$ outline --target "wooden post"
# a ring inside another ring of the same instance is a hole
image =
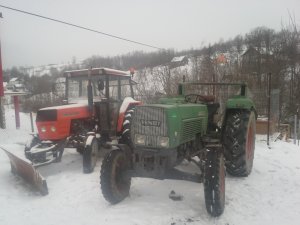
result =
[[[269,73],[268,76],[268,97],[267,95],[268,101],[268,113],[267,111],[268,117],[267,133],[267,144],[269,147],[270,143],[269,141],[270,137],[270,118],[271,114],[270,110],[271,106],[271,73]]]

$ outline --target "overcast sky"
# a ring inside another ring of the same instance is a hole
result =
[[[195,48],[224,39],[232,38],[238,34],[244,34],[258,26],[265,26],[280,31],[282,21],[288,23],[288,11],[295,16],[296,22],[300,25],[300,0],[177,0],[59,0],[0,0],[0,4],[65,21],[115,35],[163,48],[173,48],[177,50]],[[3,67],[8,68],[14,66],[34,66],[71,61],[73,56],[80,60],[93,55],[112,56],[138,50],[153,51],[154,49],[133,44],[64,25],[11,11],[0,7],[3,17],[0,22],[0,32]]]

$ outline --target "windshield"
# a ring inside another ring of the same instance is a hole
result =
[[[91,82],[93,93],[93,97],[95,101],[108,98],[111,100],[123,100],[127,96],[131,96],[130,79],[126,77],[126,79],[123,78],[118,80],[114,79],[109,80],[108,91],[109,93],[107,97],[106,87],[107,89],[106,81],[104,76],[100,76],[96,78],[98,79],[93,78]],[[88,97],[87,93],[88,79],[76,79],[68,78],[67,93],[69,102],[75,103],[76,102],[87,101]],[[120,87],[120,96],[119,93],[119,85]]]

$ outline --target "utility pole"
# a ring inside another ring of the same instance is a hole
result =
[[[3,79],[2,63],[1,54],[1,39],[0,41],[0,95],[1,99],[4,95]],[[2,14],[0,11],[0,19],[2,18]]]
[[[0,128],[4,129],[6,128],[5,121],[4,102],[4,94],[3,77],[2,65],[1,50],[1,39],[0,41]],[[0,21],[2,17],[2,14],[0,11]]]

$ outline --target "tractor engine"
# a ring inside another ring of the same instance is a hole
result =
[[[191,157],[193,153],[197,152],[201,143],[201,136],[206,133],[208,118],[207,106],[203,104],[188,104],[182,99],[169,99],[165,102],[163,98],[160,104],[137,106],[132,121],[131,132],[131,136],[135,149],[134,165],[138,167],[135,170],[145,176],[158,178],[163,176],[164,170],[172,168],[178,164],[185,158]]]

